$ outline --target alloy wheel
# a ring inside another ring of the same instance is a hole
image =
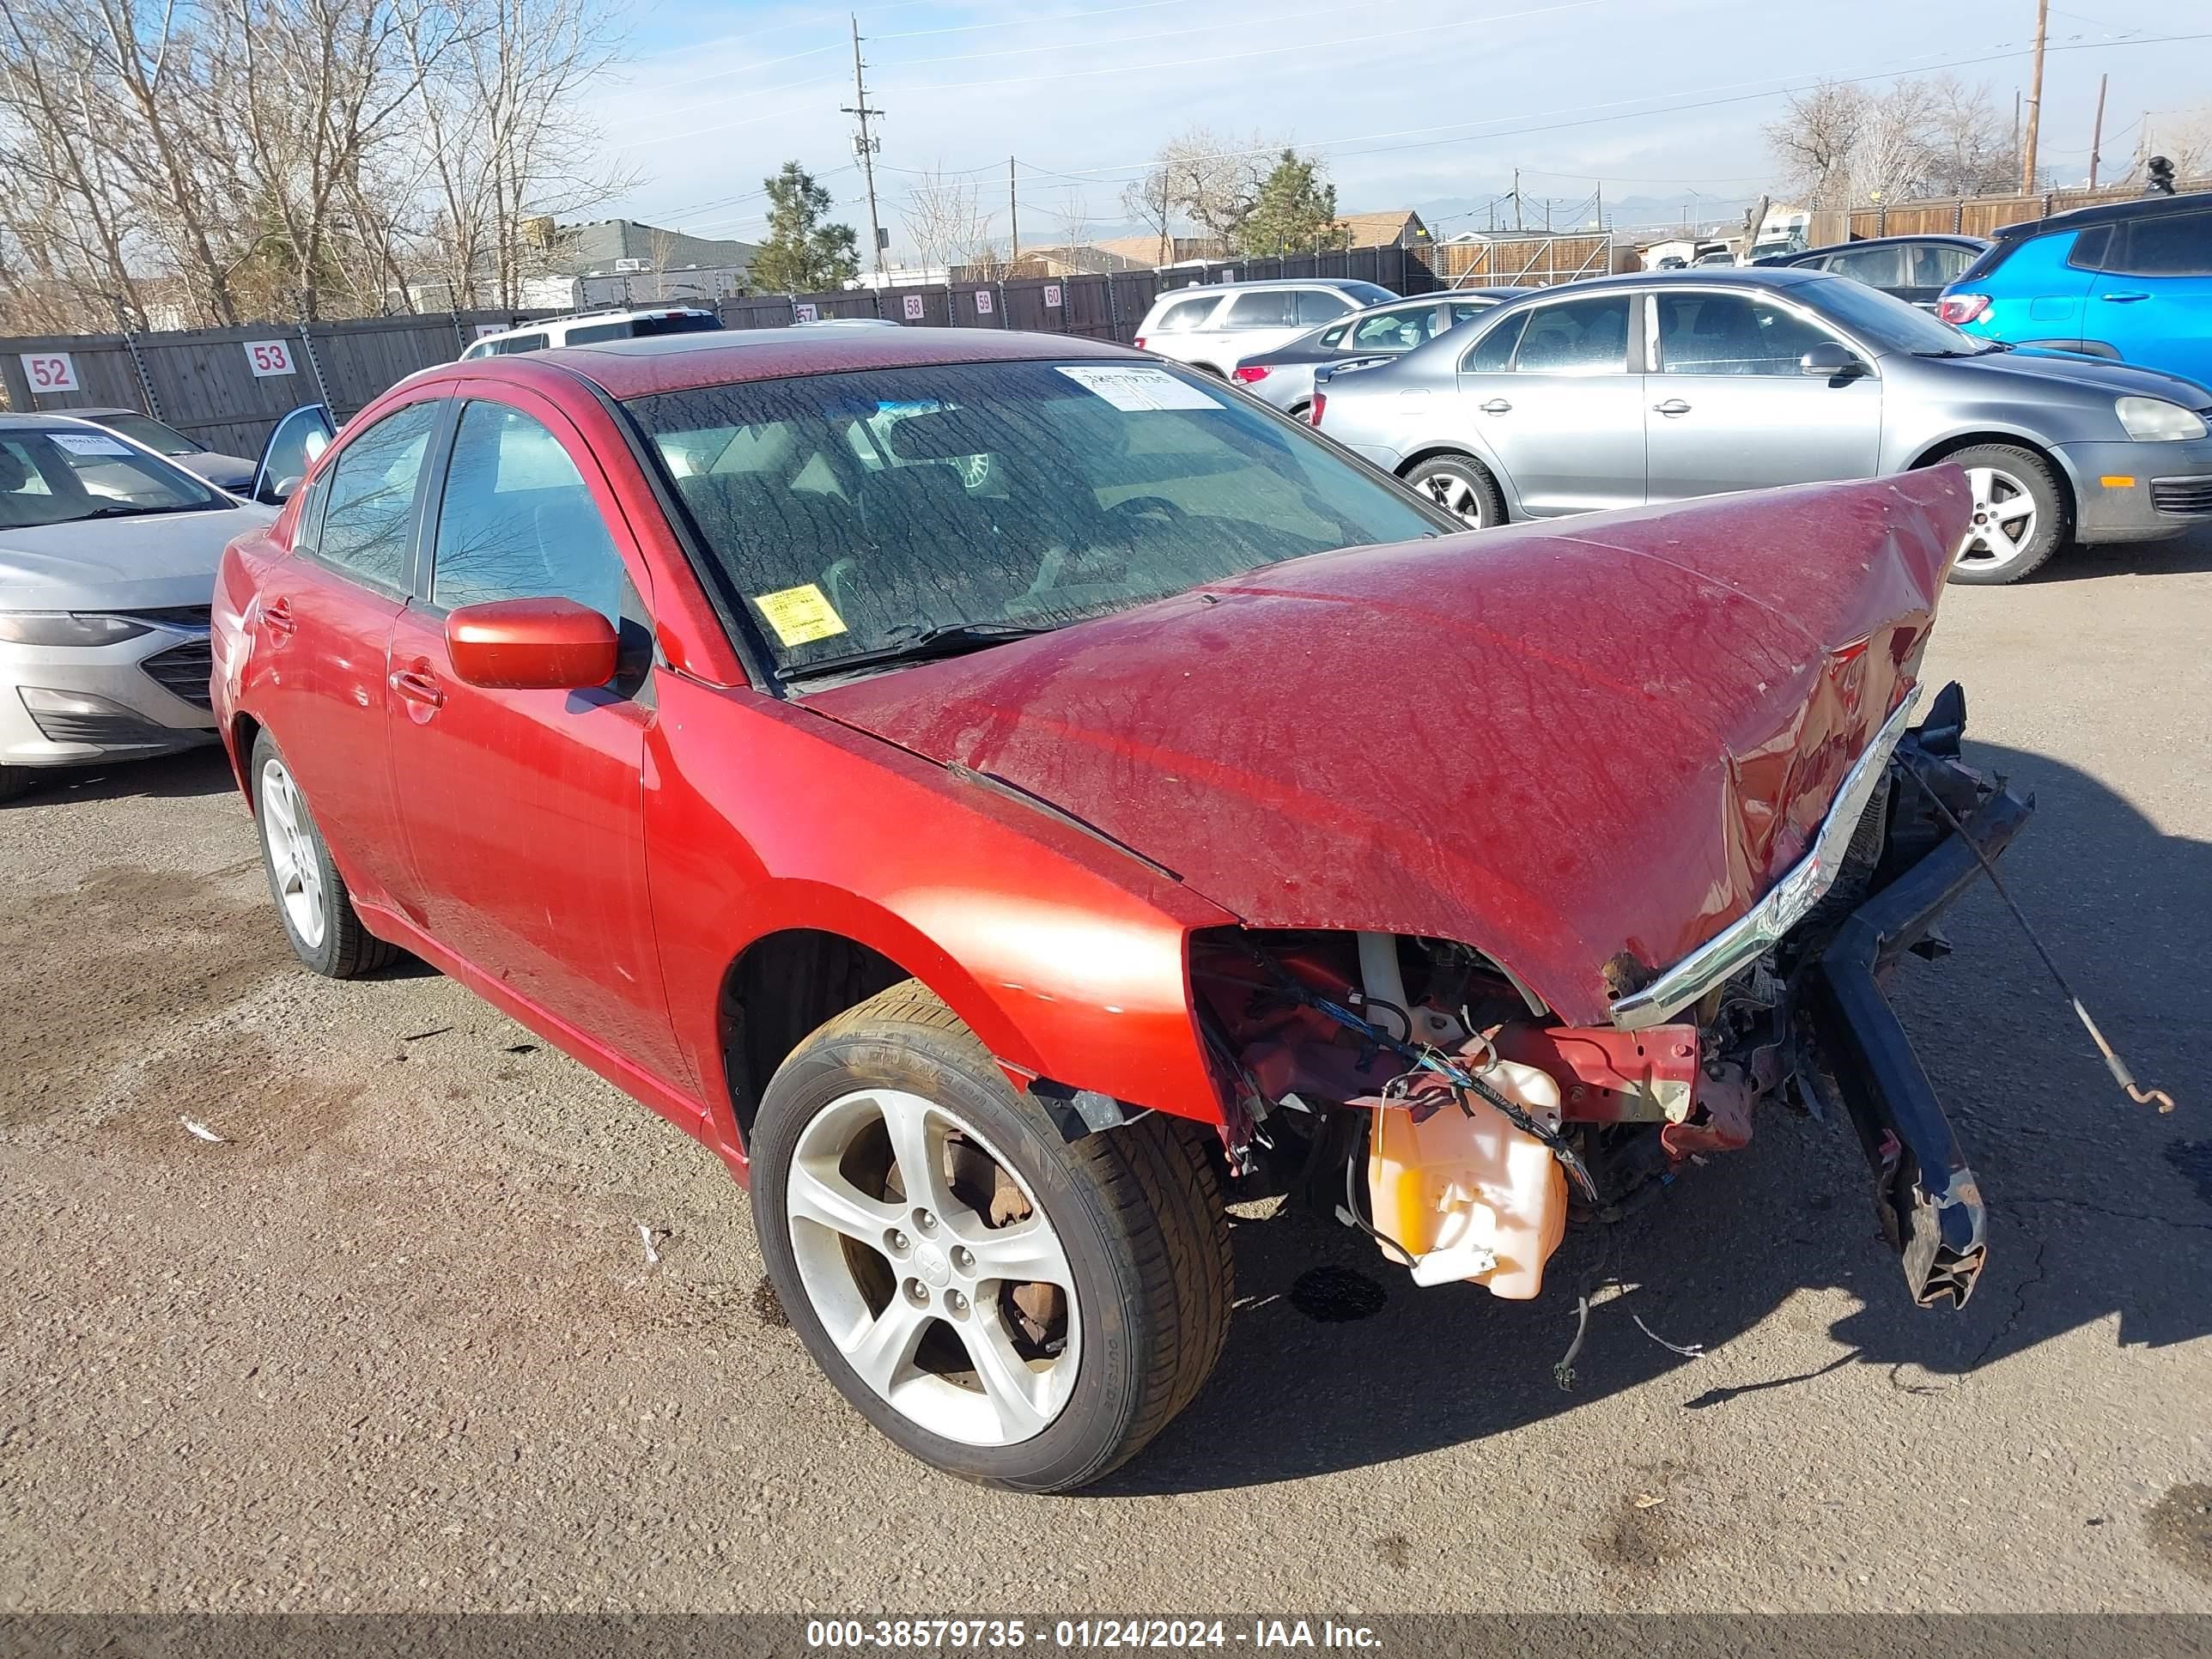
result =
[[[260,823],[279,901],[295,934],[311,951],[320,945],[329,921],[319,860],[309,830],[304,805],[284,763],[272,757],[264,763],[259,781]]]
[[[2024,556],[2035,543],[2039,515],[2034,498],[2024,481],[1999,467],[1977,466],[1966,470],[1972,499],[1972,517],[1960,547],[1959,562],[1993,568],[2011,563]]]
[[[1433,471],[1419,482],[1434,503],[1475,527],[1485,527],[1485,492],[1470,478],[1455,471]]]
[[[911,1092],[873,1088],[845,1095],[819,1111],[801,1133],[788,1172],[784,1206],[800,1283],[825,1332],[860,1380],[896,1410],[928,1432],[971,1446],[1012,1445],[1042,1432],[1068,1404],[1080,1362],[1080,1323],[1072,1269],[1060,1240],[1030,1188],[977,1131],[939,1103]]]

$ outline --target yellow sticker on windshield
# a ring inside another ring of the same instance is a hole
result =
[[[846,633],[848,627],[817,586],[811,583],[755,597],[753,600],[786,647],[796,647]]]

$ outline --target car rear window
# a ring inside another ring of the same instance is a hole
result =
[[[1261,566],[1346,545],[1405,540],[1437,533],[1443,523],[1306,429],[1174,365],[1035,361],[876,370],[738,384],[643,397],[627,404],[652,438],[715,564],[784,675],[831,671],[856,656],[917,648],[933,631],[967,628],[1044,629],[1171,595]]]
[[[2065,263],[2070,268],[2094,271],[2102,268],[2112,239],[2112,231],[2111,226],[2096,226],[2077,232],[2066,255]]]
[[[2164,276],[2212,275],[2212,210],[2196,212],[2164,213],[2136,219],[2125,225],[2124,242],[2106,258],[2105,270],[2118,274]]]
[[[1162,310],[1146,330],[1149,334],[1186,331],[1197,327],[1207,313],[1218,303],[1220,295],[1217,293],[1173,302]]]
[[[711,313],[690,313],[672,316],[652,316],[635,319],[632,325],[633,335],[638,338],[702,331],[720,331],[722,327],[719,316]]]

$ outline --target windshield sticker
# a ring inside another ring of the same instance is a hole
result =
[[[1056,366],[1059,374],[1076,382],[1118,409],[1131,412],[1191,410],[1216,410],[1223,406],[1218,398],[1161,369],[1146,366]]]
[[[67,452],[80,455],[127,456],[134,453],[127,445],[114,438],[93,434],[53,433],[49,434],[53,444]]]
[[[847,626],[819,587],[811,583],[754,597],[753,600],[786,647],[793,647],[847,633]]]

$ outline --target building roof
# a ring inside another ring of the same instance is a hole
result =
[[[572,275],[610,271],[617,259],[641,259],[652,270],[691,267],[748,268],[760,252],[757,245],[730,239],[702,238],[624,218],[558,226],[550,246],[550,263],[560,274]]]
[[[1407,209],[1364,211],[1340,216],[1335,222],[1336,228],[1346,232],[1351,246],[1383,246],[1396,241],[1410,223],[1426,229],[1416,210]]]

